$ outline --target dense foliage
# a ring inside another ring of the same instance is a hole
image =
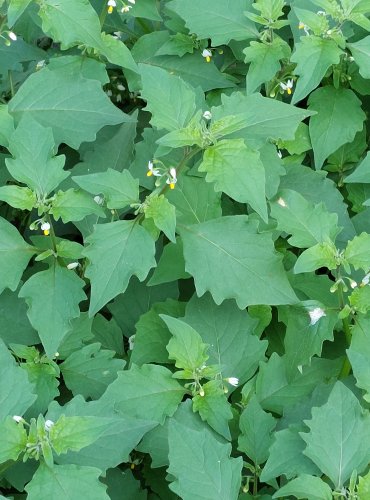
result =
[[[4,498],[39,500],[174,500],[219,500],[293,498],[316,500],[370,498],[370,163],[366,122],[370,107],[370,0],[101,0],[0,0],[0,488]]]

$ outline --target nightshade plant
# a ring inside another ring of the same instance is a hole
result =
[[[315,500],[370,498],[370,165],[367,124],[370,107],[370,0],[85,0],[0,0],[0,487],[3,498],[39,500],[145,500],[232,500],[292,498]]]

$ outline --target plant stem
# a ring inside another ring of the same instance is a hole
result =
[[[348,317],[342,319],[343,331],[345,335],[347,346],[349,347],[351,343],[351,336],[350,325]],[[350,373],[352,368],[347,356],[346,354],[339,376],[340,379],[347,377]],[[343,291],[343,287],[342,283],[339,283],[338,288],[338,293],[339,303],[340,309],[344,309],[345,303]],[[338,279],[340,279],[340,273],[338,270]]]
[[[50,224],[50,234],[49,234],[55,254],[57,253],[57,244],[56,237],[52,222],[50,215],[48,214],[46,218],[48,223]]]
[[[11,97],[14,97],[15,93],[14,89],[14,85],[13,81],[12,74],[11,70],[8,70],[8,78],[10,87]]]
[[[107,5],[105,0],[103,3],[103,4],[101,12],[99,17],[101,28],[103,27],[107,14],[108,10],[107,9]]]

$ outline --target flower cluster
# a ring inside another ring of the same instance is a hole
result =
[[[114,0],[108,0],[107,5],[108,14],[112,14],[113,10],[117,7],[117,2]],[[132,6],[122,2],[122,6],[120,10],[122,12],[120,13],[125,13],[129,12],[132,7]],[[128,0],[129,3],[135,5],[136,1],[137,0]]]
[[[166,182],[170,187],[170,189],[174,189],[177,182],[177,174],[176,170],[173,166],[168,170],[169,169],[156,168],[154,167],[154,163],[151,161],[148,162],[148,167],[147,176],[150,177],[150,176],[161,177],[165,176],[167,177]]]

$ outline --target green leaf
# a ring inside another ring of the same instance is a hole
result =
[[[55,142],[51,128],[46,128],[38,123],[31,115],[24,115],[20,121],[15,131],[10,138],[8,148],[13,157],[6,160],[6,165],[10,173],[16,180],[29,186],[42,199],[55,189],[70,173],[63,170],[65,159],[64,155],[55,156]]]
[[[187,175],[180,175],[175,190],[170,190],[166,195],[171,204],[175,205],[177,222],[183,224],[194,224],[221,216],[221,194],[215,192],[213,186],[205,183],[203,178],[195,177]]]
[[[141,282],[145,279],[150,269],[156,265],[154,257],[155,249],[154,243],[148,232],[134,220],[124,220],[95,226],[95,230],[85,241],[90,245],[85,249],[84,255],[90,260],[85,274],[91,281],[92,289],[90,305],[90,316],[94,315],[108,302],[117,295],[124,292],[132,275],[136,275]]]
[[[352,293],[349,297],[349,302],[352,308],[357,312],[364,314],[366,314],[370,307],[370,287],[364,286],[366,287],[358,287],[354,289]]]
[[[20,16],[21,16],[31,2],[33,0],[10,0],[7,15],[7,23],[9,27],[12,27]]]
[[[141,36],[132,49],[132,54],[136,62],[147,65],[152,68],[154,66],[162,68],[170,73],[179,77],[194,88],[200,87],[204,92],[218,88],[229,88],[235,86],[235,78],[225,73],[221,73],[215,64],[207,64],[199,51],[193,54],[186,54],[180,58],[177,56],[162,56],[156,55],[161,46],[170,39],[168,31],[154,31],[154,32]],[[140,86],[138,80],[135,76],[135,79],[129,79],[129,87],[133,90],[139,90]],[[167,101],[167,95],[163,98]]]
[[[27,374],[21,367],[17,366],[14,359],[2,341],[0,341],[0,421],[9,415],[16,415],[20,416],[24,414],[29,407],[33,404],[36,399],[34,392],[34,384],[29,382]]]
[[[356,96],[352,90],[340,88],[336,89],[333,87],[327,86],[317,90],[309,96],[309,109],[318,112],[315,116],[311,117],[309,127],[312,145],[315,158],[315,165],[317,169],[321,168],[326,158],[344,144],[353,141],[356,133],[362,130],[364,121],[366,116],[361,107],[361,102]]]
[[[305,273],[314,271],[322,267],[326,267],[331,270],[336,269],[337,265],[337,251],[333,243],[329,242],[330,243],[320,243],[304,251],[298,258],[294,266],[294,273]]]
[[[245,0],[213,0],[212,5],[206,0],[174,0],[168,4],[168,7],[184,19],[187,26],[191,33],[196,33],[199,39],[212,39],[212,45],[215,46],[226,44],[231,40],[244,40],[257,37],[257,31],[251,21],[243,15],[247,7]]]
[[[37,396],[36,400],[26,413],[26,417],[37,415],[41,413],[45,413],[51,401],[60,395],[58,388],[59,384],[58,376],[59,378],[60,373],[56,365],[53,365],[53,362],[47,363],[39,363],[39,354],[36,350],[35,362],[33,359],[21,364],[21,367],[26,370],[30,382],[34,385]]]
[[[365,500],[367,499],[369,494],[370,494],[370,474],[369,472],[364,476],[359,478],[357,490],[359,500]]]
[[[64,223],[75,221],[79,221],[83,219],[87,216],[93,214],[99,217],[105,218],[105,212],[95,201],[92,196],[88,195],[82,191],[71,188],[66,191],[58,191],[53,200],[50,212],[57,221],[60,217]]]
[[[31,326],[27,316],[27,307],[24,301],[18,297],[18,293],[5,290],[0,295],[0,338],[8,345],[11,343],[16,343],[26,345],[31,345],[38,344],[40,341],[36,332]],[[10,324],[12,328],[8,328]]]
[[[93,417],[110,422],[105,431],[95,442],[78,452],[71,451],[56,457],[56,462],[62,464],[67,464],[71,463],[81,465],[94,466],[98,467],[101,471],[105,471],[109,468],[113,468],[122,463],[130,460],[129,455],[132,450],[138,443],[144,434],[155,427],[157,423],[139,418],[135,419],[131,417],[119,414],[114,410],[114,401],[101,398],[100,400],[86,403],[82,396],[74,397],[67,405],[61,407],[55,402],[52,403],[47,414],[47,418],[55,422],[63,415],[67,417]]]
[[[0,187],[0,200],[4,201],[13,207],[25,210],[31,211],[37,203],[37,199],[35,193],[31,190],[29,188],[16,186],[14,185]]]
[[[185,263],[183,255],[183,246],[181,238],[176,238],[176,243],[168,243],[164,248],[153,274],[148,282],[149,286],[171,282],[176,280],[189,278],[190,276],[185,270]]]
[[[112,405],[113,402],[115,410],[125,416],[136,418],[141,418],[144,414],[146,419],[163,424],[166,416],[172,416],[181,400],[185,392],[183,388],[177,381],[172,378],[172,372],[163,366],[146,364],[140,367],[134,365],[128,370],[121,371],[116,379],[108,388],[100,400],[101,403]]]
[[[272,498],[284,498],[287,496],[293,496],[298,499],[319,500],[332,500],[332,491],[328,484],[318,477],[313,476],[306,474],[302,474],[297,477],[281,488],[274,494]]]
[[[269,414],[263,411],[260,405],[254,396],[248,403],[246,407],[243,411],[240,417],[239,423],[241,434],[238,439],[238,449],[243,452],[252,460],[255,465],[258,465],[265,462],[269,455],[269,449],[272,442],[272,438],[271,434],[276,425],[276,420]]]
[[[369,341],[370,335],[370,330],[369,328],[370,324],[369,319],[361,317],[356,319],[356,323],[352,330],[352,334],[351,343],[349,349],[347,350],[348,358],[350,362],[357,382],[357,386],[366,391],[364,398],[366,401],[370,401],[370,373],[369,369],[370,351],[370,345]]]
[[[280,59],[288,59],[290,55],[290,49],[288,44],[280,38],[275,38],[270,42],[261,42],[251,41],[249,47],[243,50],[245,57],[245,62],[250,63],[246,79],[247,94],[250,95],[262,84],[271,80],[281,68]]]
[[[106,490],[106,486],[99,481],[99,477],[102,471],[93,467],[83,467],[76,465],[56,465],[51,469],[45,464],[41,464],[31,480],[25,488],[28,494],[27,497],[30,500],[58,500],[61,498],[68,498],[68,500],[79,500],[85,496],[92,500],[109,500]]]
[[[287,373],[292,373],[303,366],[308,365],[311,361],[312,356],[316,355],[321,356],[322,348],[324,341],[334,341],[333,330],[335,325],[338,320],[337,312],[326,309],[322,309],[321,304],[309,301],[311,302],[302,302],[303,308],[289,307],[286,333],[284,339]],[[321,308],[325,315],[320,318],[317,321],[311,320],[309,313],[317,308]]]
[[[221,443],[214,437],[206,427],[201,430],[196,430],[173,419],[169,425],[169,466],[168,471],[175,479],[170,485],[170,489],[185,500],[209,500],[216,500],[234,499],[238,496],[241,480],[242,458],[230,458],[231,445],[227,443]]]
[[[9,103],[9,111],[17,122],[26,114],[43,126],[52,128],[56,144],[65,143],[76,149],[80,146],[81,142],[94,140],[98,131],[106,125],[112,125],[133,120],[112,104],[101,88],[101,84],[97,80],[84,78],[81,74],[70,74],[63,68],[51,70],[47,67],[29,76]]]
[[[10,138],[14,131],[14,121],[11,115],[9,114],[7,105],[1,104],[0,107],[0,120],[1,124],[0,137],[0,144],[5,147],[8,147],[9,142],[9,138]]]
[[[71,320],[80,315],[79,303],[86,298],[83,288],[86,283],[77,276],[77,274],[57,264],[53,264],[48,270],[39,272],[31,276],[22,287],[19,293],[19,297],[24,298],[28,305],[28,317],[33,327],[37,330],[46,353],[50,358],[54,357],[62,340],[71,328]]]
[[[175,360],[175,366],[193,372],[202,367],[208,359],[207,350],[208,346],[202,342],[202,339],[198,333],[190,326],[178,319],[162,314],[160,316],[166,324],[173,336],[168,343],[167,348],[169,354],[169,358]]]
[[[84,143],[79,150],[84,162],[77,164],[73,169],[73,174],[99,173],[111,169],[120,171],[131,162],[134,145],[134,141],[136,134],[136,122],[132,121],[115,126],[109,126],[105,127],[98,132],[96,139],[93,143]],[[136,119],[138,113],[133,113],[132,117]],[[145,175],[147,171],[143,168]]]
[[[220,383],[215,380],[211,380],[203,385],[204,396],[198,394],[193,397],[193,410],[199,413],[203,421],[205,421],[217,432],[226,439],[230,441],[231,437],[228,422],[233,418],[233,414],[231,410],[231,406],[228,402],[223,389],[220,387]]]
[[[332,482],[336,489],[340,489],[350,477],[355,468],[360,475],[366,467],[370,459],[370,448],[369,444],[370,430],[370,417],[368,411],[364,412],[353,392],[337,380],[326,404],[320,407],[312,409],[312,419],[305,422],[311,432],[299,434],[307,444],[304,454],[309,457]]]
[[[16,228],[6,220],[0,217],[0,267],[2,271],[0,277],[0,293],[6,288],[10,288],[10,290],[15,291],[18,285],[24,271],[29,261],[35,252],[35,249],[26,243],[21,236]]]
[[[340,360],[335,362],[322,358],[312,358],[311,364],[302,368],[302,371],[297,370],[295,372],[290,369],[289,362],[286,357],[279,357],[275,351],[266,363],[260,363],[260,367],[256,381],[256,395],[263,409],[282,414],[285,409],[295,404],[298,400],[311,393],[318,383],[332,376],[337,376],[339,370],[341,365]]]
[[[282,149],[286,149],[291,155],[296,154],[298,155],[308,150],[312,149],[312,147],[309,134],[309,130],[308,126],[304,123],[300,123],[296,131],[294,139],[292,140],[280,141],[277,146]]]
[[[332,180],[326,177],[326,173],[322,171],[317,171],[311,168],[298,164],[286,166],[286,175],[281,177],[280,184],[280,189],[291,189],[298,192],[308,201],[315,204],[323,202],[326,206],[329,212],[338,214],[338,220],[339,226],[343,228],[337,237],[337,242],[343,249],[347,244],[348,240],[353,238],[356,233],[353,224],[348,215],[348,207],[336,185]]]
[[[163,194],[158,196],[152,196],[148,197],[145,203],[144,209],[145,219],[152,218],[155,225],[158,229],[163,231],[167,238],[173,242],[176,241],[175,233],[176,225],[176,217],[175,208]]]
[[[254,210],[261,216],[263,220],[267,221],[267,211],[265,189],[265,171],[258,152],[251,149],[245,145],[243,139],[229,139],[220,141],[206,149],[204,153],[203,160],[199,168],[199,172],[206,172],[206,182],[215,182],[215,190],[224,192],[236,201],[244,203],[249,203]]]
[[[344,256],[348,263],[352,265],[355,270],[360,269],[365,270],[363,271],[368,272],[370,268],[370,234],[364,232],[349,241],[345,251]]]
[[[302,453],[306,445],[299,435],[297,430],[292,427],[278,431],[274,435],[274,441],[269,450],[269,457],[263,469],[260,480],[264,482],[269,482],[273,479],[283,475],[288,479],[295,477],[299,474],[315,474],[320,475],[320,471],[312,461]]]
[[[184,304],[168,299],[166,302],[154,304],[150,310],[142,315],[136,325],[136,333],[134,339],[134,347],[131,355],[130,362],[139,365],[146,363],[168,363],[168,352],[166,347],[171,338],[171,335],[163,319],[161,319],[160,314],[167,314],[173,317],[182,316],[184,312]]]
[[[162,302],[170,298],[177,300],[179,295],[177,282],[158,286],[148,287],[145,282],[140,282],[136,277],[132,277],[125,293],[118,296],[112,303],[107,306],[109,310],[126,336],[129,337],[135,333],[135,325],[143,314],[144,314],[157,302]]]
[[[194,294],[186,308],[186,314],[183,320],[200,334],[203,342],[209,345],[208,353],[209,357],[208,363],[212,365],[220,365],[220,373],[223,379],[234,377],[239,378],[239,384],[242,384],[252,377],[258,367],[259,362],[265,359],[264,355],[267,347],[267,341],[258,339],[255,332],[257,321],[251,318],[247,311],[239,309],[233,300],[225,301],[220,305],[216,305],[209,293],[200,298]],[[230,392],[234,387],[228,387]]]
[[[356,63],[359,67],[359,71],[361,76],[366,79],[370,79],[370,72],[369,68],[370,58],[370,36],[366,36],[366,37],[354,43],[348,43],[347,46],[349,48]]]
[[[21,453],[26,449],[27,437],[27,432],[22,423],[17,423],[12,417],[8,417],[2,422],[0,422],[0,430],[2,437],[0,444],[0,463],[2,464],[8,461],[12,460],[16,461]]]
[[[239,92],[235,92],[228,96],[224,94],[221,97],[222,105],[217,107],[212,107],[212,116],[215,121],[229,115],[232,115],[239,120],[239,132],[233,134],[233,137],[243,137],[248,144],[251,141],[262,144],[270,139],[275,141],[279,139],[286,140],[293,139],[297,128],[300,122],[305,118],[313,113],[307,110],[303,110],[285,103],[256,94],[246,96]]]
[[[113,423],[113,419],[107,418],[101,418],[90,416],[82,416],[68,417],[61,415],[59,419],[52,425],[49,434],[50,444],[58,455],[66,453],[70,450],[77,451],[91,444],[101,437]]]
[[[142,87],[141,96],[147,103],[145,110],[149,111],[152,115],[151,124],[160,129],[165,129],[169,131],[177,130],[186,126],[195,112],[196,108],[196,98],[195,93],[191,87],[179,77],[171,74],[159,67],[151,66],[140,64],[139,67],[142,80]]]
[[[98,314],[94,318],[92,326],[94,340],[100,343],[104,349],[112,350],[118,354],[122,355],[124,354],[123,341],[123,337],[122,332],[120,328],[114,318],[107,320],[103,315]]]
[[[340,60],[340,56],[343,52],[332,39],[323,38],[311,35],[301,37],[301,41],[295,45],[295,50],[291,58],[292,63],[297,63],[294,73],[299,76],[295,90],[292,99],[292,104],[299,102],[318,86],[330,66],[338,64]]]
[[[147,500],[147,490],[142,489],[140,481],[137,481],[130,470],[121,471],[118,467],[114,469],[109,469],[103,482],[108,486],[107,492],[109,496],[110,500]]]
[[[294,303],[297,299],[287,280],[281,261],[273,246],[271,235],[267,234],[258,234],[256,224],[249,222],[247,216],[229,216],[205,222],[195,225],[181,227],[181,236],[183,240],[186,269],[194,278],[197,294],[201,297],[208,289],[211,293],[217,305],[227,298],[234,298],[241,310],[248,305],[261,304],[285,304]]]
[[[108,209],[116,209],[123,208],[133,203],[137,203],[139,198],[139,185],[138,180],[133,178],[131,174],[126,170],[119,172],[110,168],[105,171],[88,175],[75,176],[71,178],[79,186],[90,193],[96,195],[101,194],[104,196]]]
[[[77,45],[84,45],[95,49],[107,58],[110,62],[131,70],[136,72],[137,68],[129,50],[123,43],[123,42],[101,32],[100,22],[97,13],[87,0],[50,0],[46,0],[42,4],[39,13],[42,20],[42,25],[43,31],[51,36],[55,42],[61,42],[61,48],[64,50]]]
[[[315,205],[309,202],[302,196],[298,192],[290,190],[281,190],[278,194],[278,199],[271,204],[271,216],[277,220],[278,224],[277,229],[292,235],[288,240],[291,245],[300,248],[307,248],[313,246],[318,243],[323,243],[329,240],[334,240],[339,231],[337,224],[338,219],[337,214],[329,213],[323,203]]]
[[[74,395],[81,394],[86,398],[97,399],[104,393],[107,388],[117,377],[117,372],[123,369],[125,362],[119,359],[114,359],[114,351],[100,349],[101,344],[97,343],[93,343],[71,354],[60,366],[66,386],[69,388]]]
[[[345,178],[345,183],[364,183],[366,184],[370,183],[370,152],[368,152],[366,156],[360,164],[356,167],[355,171]]]

